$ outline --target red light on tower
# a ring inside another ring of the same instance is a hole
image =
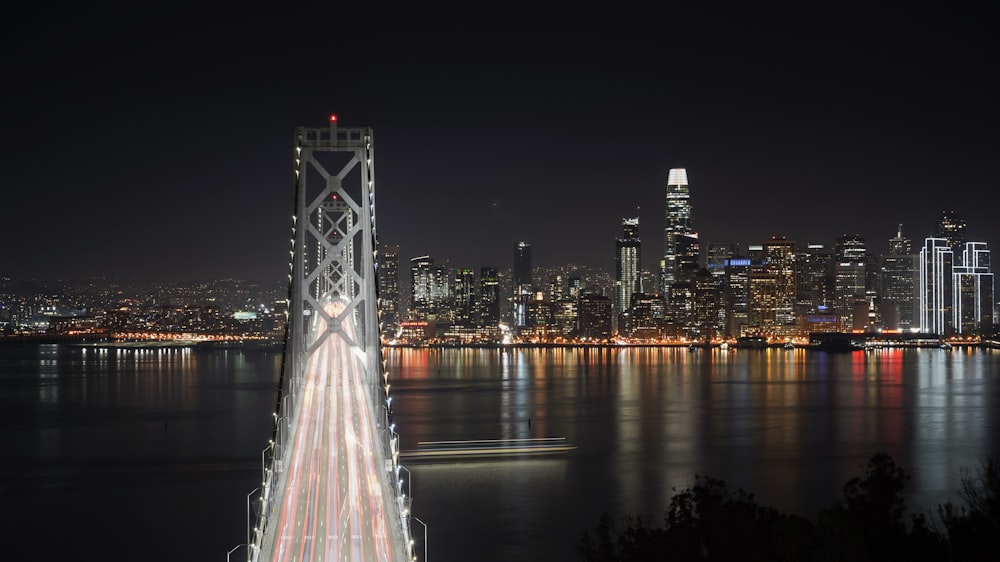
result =
[[[330,117],[330,121],[331,123],[335,123],[337,120],[337,118],[335,114],[331,114]]]

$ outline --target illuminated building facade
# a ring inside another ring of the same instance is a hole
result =
[[[891,329],[901,329],[905,330],[915,327],[917,323],[914,315],[916,295],[917,257],[912,250],[911,241],[902,235],[902,225],[898,225],[896,237],[889,239],[888,253],[882,256],[881,267],[880,308],[884,327]]]
[[[669,300],[671,287],[676,282],[682,280],[685,275],[693,275],[698,269],[699,250],[698,236],[692,227],[692,209],[686,168],[674,168],[669,171],[666,189],[665,229],[664,234],[664,258],[661,270],[661,291]]]
[[[953,252],[948,240],[944,238],[927,238],[919,253],[918,298],[918,307],[919,327],[921,331],[943,335],[950,335],[952,331],[953,281]]]
[[[455,271],[453,293],[454,297],[453,299],[454,321],[463,324],[469,324],[472,320],[474,310],[476,303],[476,296],[475,291],[476,283],[475,272],[471,269],[460,268]]]
[[[648,295],[641,293],[635,293],[624,325],[621,331],[629,337],[640,339],[659,339],[659,322],[656,309],[662,305],[662,299],[657,298],[653,295]]]
[[[984,242],[967,242],[963,250],[961,265],[953,266],[953,317],[952,322],[956,333],[964,335],[991,334],[994,321],[994,277],[990,269],[990,252]]]
[[[562,336],[566,338],[574,337],[577,333],[579,317],[578,310],[578,302],[576,298],[563,298],[552,302],[552,320]]]
[[[718,304],[717,308],[719,316],[717,324],[723,333],[727,332],[727,325],[726,314],[730,307],[728,300],[729,294],[725,289],[726,261],[737,255],[737,244],[730,242],[716,242],[709,244],[707,249],[706,266],[708,270],[716,279],[719,290],[717,292]]]
[[[862,236],[855,234],[841,236],[837,241],[835,248],[834,277],[834,309],[840,318],[842,326],[851,327],[855,325],[855,315],[861,303],[867,305],[866,293],[867,280],[866,244]]]
[[[399,249],[398,245],[384,245],[379,258],[379,268],[378,279],[379,291],[378,300],[381,325],[381,333],[383,337],[393,337],[399,330],[400,314],[401,308],[398,265]]]
[[[796,263],[796,314],[800,317],[804,315],[827,311],[830,306],[832,291],[829,272],[832,261],[832,253],[822,244],[809,243],[798,253]]]
[[[490,267],[483,267],[480,269],[478,309],[478,323],[481,328],[489,328],[498,329],[500,320],[500,283],[496,268]]]
[[[945,210],[936,223],[936,232],[935,237],[947,240],[947,245],[952,249],[954,257],[960,259],[963,251],[966,240],[966,224],[964,220],[960,218],[955,211]]]
[[[725,261],[725,274],[723,288],[725,295],[726,308],[724,312],[726,336],[738,337],[743,335],[749,324],[750,290],[750,281],[751,259],[735,256]]]
[[[449,321],[453,319],[452,305],[454,301],[452,271],[445,266],[435,264],[433,259],[428,256],[420,256],[411,259],[411,307],[408,313],[408,318],[412,320],[425,320],[429,315]]]
[[[527,306],[532,297],[532,259],[531,244],[522,241],[515,244],[514,249],[513,278],[514,287],[513,300],[514,322],[517,327],[527,326]]]
[[[797,330],[795,319],[796,290],[795,279],[795,242],[781,237],[775,237],[761,245],[753,245],[748,248],[750,259],[749,290],[750,303],[749,308],[749,329],[756,335],[786,335]]]
[[[619,323],[623,323],[624,318],[627,314],[631,305],[632,295],[641,291],[640,275],[641,271],[641,242],[639,236],[639,217],[622,219],[622,237],[616,240],[616,250],[615,313]]]
[[[796,242],[782,237],[775,237],[764,244],[765,254],[765,270],[775,275],[775,324],[789,326],[795,324],[796,285],[795,272]]]
[[[610,339],[612,335],[612,327],[613,305],[612,300],[606,296],[594,294],[583,294],[579,300],[579,336],[593,340],[604,341]]]
[[[692,294],[694,333],[699,340],[710,340],[715,338],[723,331],[720,311],[721,307],[720,298],[720,279],[714,275],[706,268],[702,268],[694,276],[691,283],[693,294]]]

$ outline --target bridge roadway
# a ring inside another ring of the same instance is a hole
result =
[[[333,332],[311,355],[305,373],[300,403],[295,415],[293,444],[288,453],[284,489],[277,512],[272,514],[272,523],[276,525],[268,559],[277,562],[342,561],[347,562],[408,560],[408,548],[397,510],[390,502],[396,501],[394,475],[385,469],[370,399],[370,386],[364,379],[364,367],[338,332]],[[343,322],[344,331],[354,338],[351,314]],[[324,320],[320,317],[313,333],[322,334],[327,331]],[[341,308],[328,305],[327,311],[334,319]]]

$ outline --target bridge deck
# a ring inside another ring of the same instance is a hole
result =
[[[369,387],[364,380],[364,367],[351,352],[350,346],[336,333],[331,333],[323,344],[312,353],[305,371],[299,406],[295,411],[293,441],[284,461],[285,469],[280,504],[272,515],[273,530],[262,558],[283,562],[331,560],[340,561],[396,561],[405,558],[403,530],[395,508],[395,475],[385,469],[385,460],[380,451]],[[316,333],[327,332],[321,320]]]

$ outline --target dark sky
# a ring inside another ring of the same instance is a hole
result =
[[[830,245],[841,233],[861,233],[880,252],[900,222],[915,241],[931,234],[940,212],[951,208],[967,221],[969,238],[1000,245],[996,166],[1000,149],[998,20],[980,4],[908,9],[835,3],[809,11],[735,8],[722,3],[663,4],[648,14],[606,3],[592,10],[515,10],[503,4],[468,4],[468,8],[408,10],[372,3],[354,9],[278,4],[265,10],[237,4],[232,10],[132,3],[118,8],[6,7],[2,16],[4,89],[0,277],[47,278],[108,274],[181,280],[238,277],[267,281],[285,276],[293,199],[292,151],[295,126],[324,126],[331,112],[345,125],[374,127],[380,242],[401,244],[401,261],[424,253],[457,267],[510,266],[515,241],[531,241],[536,265],[578,262],[610,268],[621,219],[639,210],[647,268],[661,256],[665,182],[670,167],[688,168],[695,223],[703,241],[760,242],[774,235]]]

